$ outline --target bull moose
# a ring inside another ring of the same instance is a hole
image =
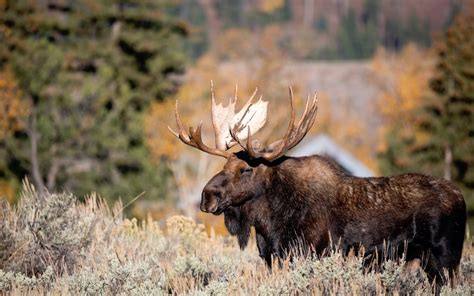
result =
[[[253,103],[256,90],[240,111],[236,113],[237,92],[226,107],[216,102],[211,82],[211,112],[216,144],[214,148],[203,143],[201,132],[202,121],[196,129],[190,127],[188,133],[179,116],[177,100],[175,114],[178,131],[169,130],[184,143],[207,153],[226,158],[227,162],[222,170],[209,181],[202,191],[201,211],[218,215],[224,213],[225,224],[230,234],[238,237],[239,246],[243,249],[247,245],[252,225],[255,229],[257,246],[261,256],[271,268],[272,258],[285,258],[295,245],[321,256],[333,241],[346,253],[363,247],[366,254],[375,254],[382,251],[389,244],[397,250],[403,250],[407,264],[419,265],[423,259],[423,267],[430,279],[442,284],[446,281],[443,271],[455,272],[460,262],[465,232],[466,208],[462,193],[449,181],[425,175],[412,173],[397,176],[361,178],[348,175],[330,160],[318,155],[306,157],[288,157],[283,154],[300,143],[315,121],[318,106],[316,96],[308,98],[302,118],[296,124],[292,89],[289,87],[291,113],[288,128],[283,138],[265,147],[257,140],[253,140],[253,135],[264,126],[267,116],[267,103],[261,98]],[[232,153],[229,149],[240,145],[240,151]]]

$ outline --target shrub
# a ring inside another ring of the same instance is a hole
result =
[[[63,193],[58,194],[40,193],[25,182],[24,190],[18,205],[14,208],[2,203],[2,218],[0,222],[0,247],[0,268],[7,271],[20,272],[28,276],[37,276],[43,274],[48,267],[52,267],[54,273],[60,275],[66,271],[71,273],[76,263],[90,243],[91,235],[94,225],[94,215],[82,216],[77,208],[75,199],[71,194]]]
[[[0,205],[0,294],[22,295],[26,294],[93,295],[166,295],[170,294],[205,295],[300,295],[304,294],[345,295],[388,295],[395,294],[412,295],[429,294],[432,290],[422,270],[410,275],[403,274],[403,261],[386,261],[377,269],[367,269],[364,265],[364,260],[361,256],[343,257],[339,251],[333,251],[324,258],[300,257],[283,262],[281,269],[277,264],[270,272],[258,255],[255,240],[251,240],[248,248],[241,251],[234,238],[219,236],[208,236],[203,226],[186,217],[174,216],[161,226],[150,218],[144,221],[131,220],[121,217],[122,210],[119,206],[113,212],[95,195],[88,197],[84,203],[79,203],[70,194],[40,194],[27,184],[19,204],[13,208],[4,203]],[[474,274],[474,248],[467,242],[455,286],[444,286],[441,295],[470,295]]]

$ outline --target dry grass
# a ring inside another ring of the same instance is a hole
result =
[[[286,295],[303,294],[326,295],[378,295],[407,294],[424,295],[432,292],[424,274],[420,272],[406,276],[403,272],[403,262],[388,261],[383,264],[381,272],[364,270],[361,257],[343,258],[337,251],[324,258],[299,258],[292,262],[285,262],[282,268],[274,268],[271,273],[258,256],[254,241],[246,250],[241,251],[233,238],[206,234],[204,227],[185,217],[179,216],[173,217],[162,223],[151,220],[142,221],[123,219],[120,206],[110,211],[96,195],[90,196],[85,203],[77,203],[69,194],[47,194],[42,198],[30,186],[26,186],[20,203],[15,209],[3,204],[0,216],[0,294],[97,295],[151,295],[174,294],[205,295]],[[474,247],[470,242],[466,246],[456,287],[446,286],[441,292],[446,295],[471,295],[474,283]]]

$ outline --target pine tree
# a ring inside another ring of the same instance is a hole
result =
[[[144,191],[152,198],[165,196],[166,167],[154,167],[149,161],[149,154],[144,144],[142,116],[152,101],[162,100],[177,90],[177,84],[172,75],[183,71],[184,59],[182,43],[187,30],[180,22],[166,15],[167,4],[163,1],[143,0],[60,1],[43,0],[39,1],[6,1],[0,16],[0,67],[11,66],[14,71],[24,95],[23,99],[32,103],[27,128],[0,143],[0,149],[6,151],[8,158],[8,170],[20,179],[27,175],[40,187],[44,186],[51,190],[66,189],[80,195],[94,190],[110,198],[131,198]],[[0,171],[0,178],[7,173]]]
[[[426,134],[425,141],[418,141],[413,137],[403,137],[403,131],[399,129],[400,125],[393,128],[387,135],[389,148],[381,156],[381,169],[383,173],[400,173],[410,171],[418,171],[452,180],[460,187],[470,208],[474,210],[474,41],[472,34],[474,27],[474,15],[459,16],[436,47],[438,59],[436,70],[430,84],[433,95],[426,97],[423,109],[418,111],[417,132]]]
[[[453,180],[459,185],[471,203],[474,196],[474,41],[472,34],[474,27],[474,15],[460,16],[448,30],[444,39],[438,46],[438,52],[439,60],[436,73],[431,82],[431,88],[436,95],[429,98],[422,117],[421,129],[433,135],[432,140],[419,152],[423,152],[428,156],[427,163],[436,168],[437,173],[442,171],[445,178]]]
[[[379,9],[380,11],[379,4],[376,0],[367,0],[365,3],[363,12],[360,20],[358,20],[357,15],[354,9],[350,8],[341,20],[341,25],[337,37],[337,48],[339,56],[343,59],[356,59],[367,58],[373,55],[375,51],[377,43],[377,34],[378,20],[377,16]]]

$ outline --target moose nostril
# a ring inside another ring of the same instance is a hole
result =
[[[210,213],[214,213],[217,209],[218,207],[217,203],[215,203],[210,207],[209,211]]]
[[[203,212],[209,212],[206,205],[208,204],[209,200],[211,197],[211,195],[208,190],[203,190],[201,199],[200,210]]]
[[[203,212],[207,212],[207,211],[203,202],[202,202],[200,206],[200,210]]]
[[[205,202],[205,194],[203,191],[202,196],[202,197],[200,205],[200,210],[203,212],[208,212],[206,211]]]
[[[200,206],[200,210],[203,212],[208,213],[212,213],[216,211],[218,207],[221,197],[221,193],[217,191],[213,190],[203,190],[202,195],[202,197]]]

